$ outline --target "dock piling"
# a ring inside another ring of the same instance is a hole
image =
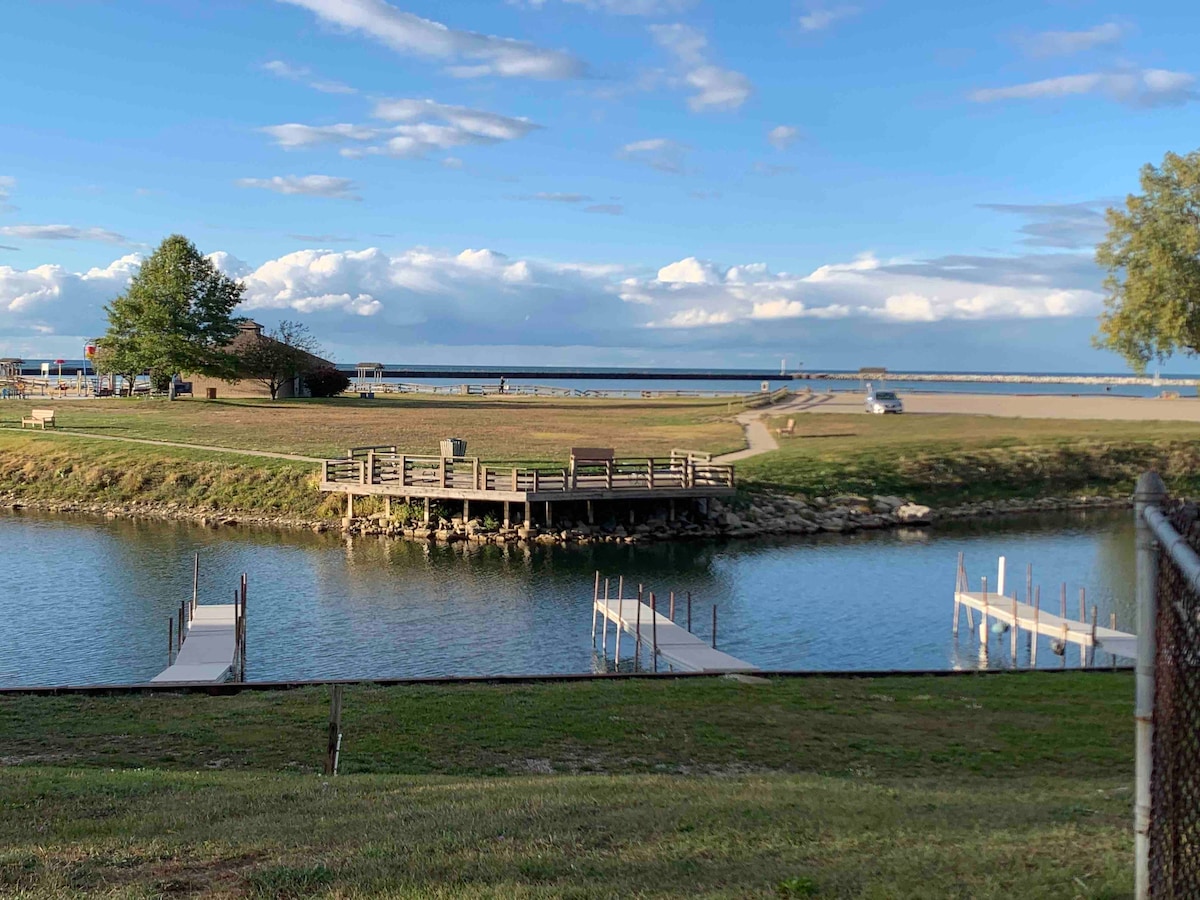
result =
[[[197,551],[194,556],[193,587],[192,599],[191,603],[192,609],[191,609],[193,616],[198,602],[198,589],[199,567],[199,554]]]
[[[595,582],[592,612],[592,624],[591,635],[594,648],[596,644],[597,624],[597,605],[599,598],[599,591],[600,573],[597,569],[595,576]]]
[[[687,630],[690,634],[692,630],[692,596],[690,590],[687,594]]]
[[[959,595],[963,588],[963,553],[961,550],[958,554],[954,600],[953,618],[952,627],[952,635],[957,638],[959,630],[959,621],[961,613],[961,602]]]
[[[601,646],[602,644],[602,651],[606,658],[607,631],[607,627],[609,619],[609,601],[610,583],[608,578],[604,579],[604,614],[602,626],[603,628]]]
[[[1006,557],[1000,556],[998,560],[998,575],[995,589],[995,593],[1000,596],[1005,596],[1006,562]]]
[[[717,644],[717,606],[714,604],[712,608],[712,620],[711,643],[712,648],[716,650]]]
[[[650,592],[650,600],[652,631],[652,663],[654,672],[658,672],[658,654],[656,596],[654,592]]]
[[[979,628],[979,637],[981,646],[985,648],[985,653],[988,642],[987,631],[987,623],[989,611],[989,605],[988,584],[986,576],[981,578],[983,605],[981,612],[981,622]]]
[[[669,595],[669,617],[672,622],[674,622],[675,616],[675,592],[671,591]]]
[[[169,617],[168,622],[168,669],[173,663],[174,637],[173,631],[174,627],[174,621],[173,617]]]
[[[1013,593],[1011,606],[1013,623],[1010,633],[1010,649],[1011,665],[1015,668],[1017,664],[1019,626],[1017,593],[1015,589]]]
[[[641,637],[641,611],[642,607],[644,586],[639,584],[637,596],[635,636],[636,636],[635,651],[635,670],[640,661]]]
[[[1032,668],[1036,668],[1037,662],[1037,652],[1038,640],[1040,633],[1039,629],[1040,611],[1040,585],[1035,589],[1034,596],[1034,605],[1033,620],[1034,626],[1030,636],[1030,664]]]

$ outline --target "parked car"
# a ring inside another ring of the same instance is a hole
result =
[[[877,391],[872,385],[868,384],[865,405],[866,412],[874,414],[899,414],[903,412],[903,406],[902,402],[895,392],[884,390]]]

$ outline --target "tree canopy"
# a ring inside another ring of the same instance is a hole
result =
[[[272,399],[276,398],[280,387],[289,380],[308,373],[314,368],[314,358],[320,351],[318,344],[304,324],[283,319],[276,328],[266,334],[256,334],[243,345],[238,347],[238,374],[259,382],[269,390]]]
[[[180,372],[196,373],[226,378],[233,373],[237,361],[225,349],[238,332],[239,321],[231,316],[246,290],[241,283],[223,274],[185,236],[173,235],[165,239],[143,263],[126,292],[104,308],[110,325],[99,346],[121,373],[150,370],[161,377]]]
[[[1143,372],[1151,359],[1161,361],[1178,352],[1190,355],[1200,354],[1200,149],[1184,156],[1168,153],[1159,167],[1147,164],[1140,172],[1141,194],[1127,196],[1124,209],[1107,209],[1108,236],[1097,248],[1096,261],[1107,270],[1105,307],[1094,343],[1098,347],[1120,353],[1136,371]]]

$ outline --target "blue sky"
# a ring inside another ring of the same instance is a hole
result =
[[[6,87],[0,132],[0,355],[77,355],[82,340],[104,330],[102,305],[123,289],[139,258],[170,232],[184,233],[248,286],[244,312],[269,325],[283,318],[305,320],[337,359],[516,364],[777,365],[781,356],[814,368],[884,364],[895,368],[1121,370],[1121,360],[1088,347],[1102,293],[1090,250],[1103,231],[1102,209],[1136,188],[1138,167],[1199,144],[1194,36],[1200,16],[1184,2],[826,3],[693,0],[419,0],[99,1],[42,0],[5,10],[0,76]]]

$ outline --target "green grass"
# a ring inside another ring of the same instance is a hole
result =
[[[1047,420],[955,415],[881,416],[825,414],[796,416],[796,435],[780,438],[780,450],[738,464],[743,485],[815,496],[844,493],[895,494],[937,505],[998,498],[1130,493],[1139,473],[1156,467],[1173,490],[1190,494],[1200,490],[1200,423],[1079,420]]]
[[[753,685],[724,680],[619,681],[518,685],[348,687],[345,695],[343,772],[335,781],[316,774],[323,749],[328,690],[210,696],[0,697],[0,745],[8,766],[0,783],[0,895],[26,897],[367,897],[1123,897],[1131,890],[1132,679],[1127,672],[970,678],[784,679]]]
[[[348,446],[395,445],[412,454],[437,453],[439,440],[453,436],[467,439],[469,453],[486,461],[514,463],[566,463],[571,446],[613,446],[621,456],[665,456],[676,446],[719,452],[741,448],[742,431],[731,419],[727,402],[710,400],[593,400],[523,397],[453,397],[417,395],[396,395],[367,400],[345,397],[326,400],[186,400],[173,403],[150,399],[55,401],[59,428],[98,434],[291,453],[320,457],[342,456]],[[47,405],[33,400],[0,405],[0,424],[15,426],[30,408]]]

